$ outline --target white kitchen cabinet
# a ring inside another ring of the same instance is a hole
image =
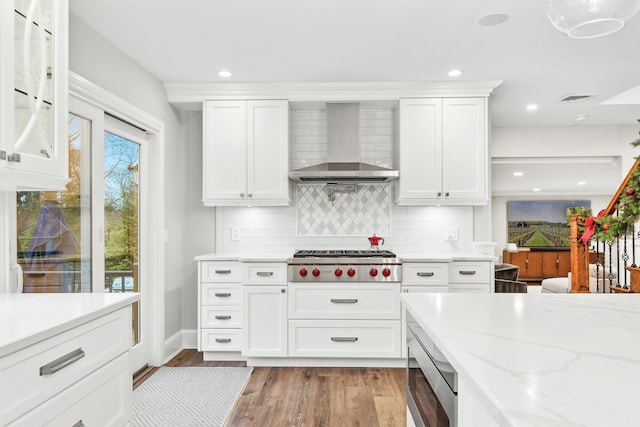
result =
[[[449,270],[449,292],[476,292],[487,293],[494,292],[494,283],[493,278],[494,262],[488,261],[455,261],[450,263]]]
[[[219,260],[199,260],[198,268],[198,350],[203,352],[203,359],[207,361],[220,360],[241,360],[240,352],[242,345],[242,304],[241,265],[239,261]]]
[[[266,285],[243,285],[244,315],[243,347],[242,352],[244,356],[255,357],[286,357],[288,340],[287,329],[287,285],[283,284],[278,286]]]
[[[398,108],[400,177],[396,184],[396,204],[401,205],[432,205],[436,204],[463,205],[485,205],[488,200],[488,128],[487,99],[483,97],[476,98],[430,98],[400,99]]]
[[[0,420],[18,426],[49,425],[73,425],[81,419],[89,425],[97,423],[104,425],[126,425],[130,420],[131,395],[132,391],[130,357],[131,337],[131,306],[127,306],[89,321],[81,322],[75,327],[33,344],[0,358],[0,394],[3,404],[0,410]]]
[[[207,206],[282,206],[290,204],[291,194],[288,176],[290,165],[289,132],[289,108],[287,100],[266,100],[258,101],[249,100],[245,101],[205,101],[204,106],[203,176],[203,203]]]
[[[0,73],[0,190],[29,189],[63,189],[68,181],[68,0],[17,0],[0,2],[0,62],[2,66]]]

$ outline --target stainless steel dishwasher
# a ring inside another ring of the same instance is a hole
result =
[[[408,348],[407,369],[407,404],[416,427],[457,427],[457,373],[420,326],[412,315],[407,311],[406,315],[407,323],[407,344]]]

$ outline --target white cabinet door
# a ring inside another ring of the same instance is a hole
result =
[[[288,175],[289,165],[289,111],[288,102],[284,100],[270,100],[266,101],[205,101],[204,108],[203,175],[203,203],[208,206],[283,206],[290,204],[290,195]]]
[[[442,100],[438,98],[430,99],[401,99],[399,103],[399,147],[400,177],[396,194],[398,199],[411,204],[411,200],[430,199],[439,199],[442,194]]]
[[[0,189],[63,189],[68,181],[68,139],[67,135],[68,91],[68,1],[37,0],[1,1],[0,10],[0,61],[2,68],[0,75]]]
[[[242,352],[243,356],[270,357],[286,357],[288,343],[287,320],[287,286],[279,286],[255,285],[257,286],[243,286],[243,343]]]
[[[219,200],[242,200],[246,198],[247,169],[246,101],[208,101],[204,103],[205,115],[204,119],[203,166],[203,198],[205,202]]]
[[[488,168],[487,117],[486,98],[447,98],[401,99],[399,103],[399,155],[400,177],[396,185],[396,203],[400,205],[430,205],[439,204],[462,205],[482,205],[488,202]]]
[[[285,205],[289,203],[289,183],[288,174],[289,166],[288,129],[289,123],[288,102],[283,100],[273,101],[247,101],[248,136],[247,171],[248,178],[247,195],[248,199],[280,201]]]
[[[443,100],[443,133],[442,137],[443,191],[450,199],[471,201],[475,204],[486,204],[488,191],[488,159],[486,105],[486,98],[455,98]]]

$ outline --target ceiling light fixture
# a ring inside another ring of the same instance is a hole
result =
[[[513,176],[516,177],[520,177],[524,175],[524,173],[519,171],[515,172],[513,172]]]
[[[536,104],[530,104],[526,106],[526,110],[529,111],[536,111],[538,109],[538,105]]]
[[[499,25],[503,23],[509,19],[509,16],[503,13],[494,13],[483,16],[477,22],[482,26],[494,26]]]
[[[539,192],[541,191],[540,188],[533,188],[532,191],[535,192]]]
[[[462,70],[458,69],[453,69],[448,72],[448,76],[451,77],[457,77],[461,75],[462,74]]]
[[[583,121],[587,120],[588,116],[586,115],[578,115],[576,116],[575,117],[575,121]]]
[[[586,185],[586,182],[584,181],[579,181],[578,180],[577,185],[583,186]]]
[[[218,75],[221,77],[231,77],[232,75],[233,74],[229,71],[226,70],[222,70],[218,72]]]
[[[547,16],[556,29],[572,38],[581,39],[599,37],[614,33],[622,28],[640,9],[640,0],[546,0]]]

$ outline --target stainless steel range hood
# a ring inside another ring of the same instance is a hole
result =
[[[352,181],[387,182],[399,178],[399,171],[361,162],[360,157],[359,118],[360,105],[356,103],[327,103],[327,163],[325,163],[290,171],[289,177],[294,180],[308,182],[318,181],[323,182],[329,182]]]

